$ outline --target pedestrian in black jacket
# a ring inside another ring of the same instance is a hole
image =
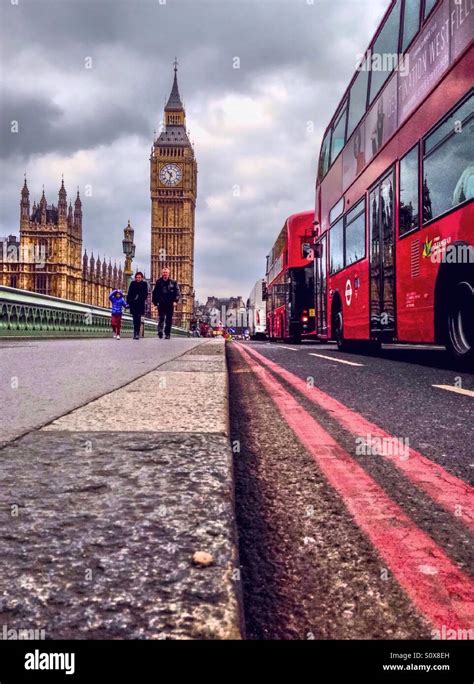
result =
[[[143,273],[137,272],[135,275],[135,279],[130,284],[127,296],[127,303],[133,318],[134,334],[133,339],[137,340],[140,338],[141,318],[145,312],[145,305],[148,295],[148,284],[143,278]]]
[[[170,271],[168,267],[163,268],[161,278],[156,281],[152,296],[152,303],[158,307],[159,318],[158,327],[158,336],[163,339],[163,328],[164,326],[165,339],[170,339],[171,328],[174,309],[180,297],[180,289],[178,283],[170,278]]]

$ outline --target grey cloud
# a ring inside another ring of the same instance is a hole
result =
[[[196,144],[199,172],[199,193],[196,226],[196,281],[198,294],[240,294],[245,297],[254,281],[264,273],[265,256],[288,214],[313,207],[316,160],[321,136],[353,72],[357,53],[363,51],[389,0],[319,1],[311,6],[304,0],[168,0],[164,6],[153,0],[20,0],[18,7],[4,1],[0,8],[5,85],[2,89],[2,175],[7,180],[0,186],[0,233],[18,232],[18,201],[24,170],[33,177],[39,160],[46,154],[59,161],[44,178],[35,177],[35,195],[44,181],[50,201],[55,201],[59,184],[57,165],[81,149],[96,153],[97,169],[69,171],[65,181],[71,195],[76,183],[94,182],[95,194],[84,202],[84,242],[89,250],[120,259],[122,231],[129,217],[137,231],[137,264],[149,271],[149,209],[148,160],[152,129],[158,126],[171,85],[173,57],[177,54],[180,64],[179,79],[191,129],[205,129],[212,137],[220,133],[206,121],[207,113],[215,111],[216,102],[230,93],[261,99],[263,85],[270,76],[280,82],[291,95],[285,104],[274,103],[274,118],[267,128],[244,131],[222,148]],[[239,161],[270,156],[289,163],[293,172],[288,176],[283,166],[264,172],[260,178],[248,180],[236,171]],[[227,196],[236,182],[255,191],[250,199],[245,193],[220,212],[207,207],[208,197]],[[93,57],[93,67],[84,79],[84,57]],[[20,134],[10,134],[10,120],[20,121]],[[307,135],[306,121],[314,120],[315,134]],[[240,57],[240,69],[233,69],[233,57]],[[11,74],[18,80],[13,88]]]
[[[73,124],[67,121],[66,113],[46,96],[30,96],[22,93],[10,92],[4,88],[3,93],[4,104],[0,112],[0,128],[2,132],[0,148],[0,156],[4,158],[14,155],[21,157],[54,152],[69,154],[78,150],[95,148],[99,145],[108,145],[119,136],[134,134],[149,139],[150,121],[144,116],[131,107],[119,106],[100,112],[84,111],[81,120]],[[18,132],[12,132],[12,122],[18,122]]]

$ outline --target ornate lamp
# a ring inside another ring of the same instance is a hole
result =
[[[136,246],[133,241],[134,239],[134,231],[130,224],[130,219],[127,226],[124,230],[124,238],[122,241],[123,248],[123,252],[125,256],[125,263],[124,274],[126,279],[127,287],[129,286],[132,279],[133,272],[132,269],[132,262],[135,255]]]

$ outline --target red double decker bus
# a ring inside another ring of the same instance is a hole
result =
[[[445,345],[454,358],[471,367],[474,354],[474,103],[473,91],[474,57],[474,0],[393,0],[370,46],[362,60],[322,140],[316,189],[316,231],[315,250],[316,332],[321,340],[336,339],[340,348],[349,348],[355,340],[377,345],[388,341]]]
[[[314,278],[313,251],[314,212],[310,211],[290,216],[286,221],[267,259],[266,279],[267,285],[267,333],[271,340],[284,340],[299,343],[301,340],[315,335]]]

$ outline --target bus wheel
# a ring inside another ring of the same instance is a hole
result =
[[[455,361],[467,366],[471,366],[474,359],[474,284],[466,278],[461,278],[455,282],[454,286],[448,291],[447,342],[447,349],[451,356]]]
[[[344,326],[342,309],[340,303],[333,315],[333,325],[334,337],[336,341],[339,351],[343,351],[347,350],[348,346],[347,341],[344,340]]]

